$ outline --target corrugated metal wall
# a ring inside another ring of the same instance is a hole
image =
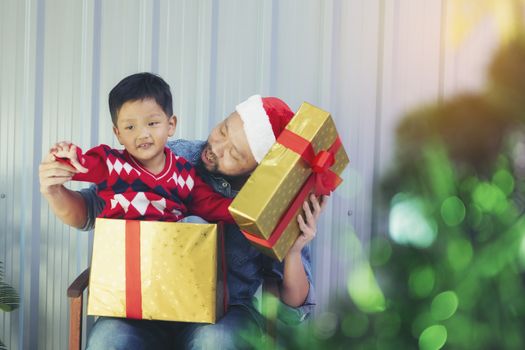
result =
[[[321,223],[314,247],[316,290],[322,310],[333,291],[344,291],[353,252],[346,242],[348,232],[354,229],[366,245],[372,230],[374,184],[387,167],[392,154],[394,128],[403,111],[425,101],[434,101],[461,90],[480,87],[483,82],[483,71],[498,40],[489,24],[477,31],[459,48],[449,46],[446,38],[448,14],[447,0],[110,0],[0,0],[0,259],[6,263],[6,278],[22,295],[21,309],[11,314],[0,313],[0,336],[11,349],[64,349],[67,341],[67,303],[65,291],[69,282],[88,265],[91,235],[67,228],[55,219],[39,192],[38,165],[51,144],[59,140],[72,140],[86,148],[102,142],[115,145],[107,105],[107,94],[113,85],[126,75],[140,71],[153,71],[164,77],[172,86],[179,122],[176,137],[204,139],[213,125],[229,113],[237,103],[254,93],[279,96],[295,109],[304,100],[331,111],[351,160],[351,166],[344,176],[345,182],[333,197]]]

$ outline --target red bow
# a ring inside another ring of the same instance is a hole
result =
[[[327,150],[322,150],[316,154],[310,142],[302,137],[286,129],[285,128],[276,141],[284,146],[300,155],[312,169],[315,182],[314,193],[317,195],[328,195],[343,181],[339,176],[329,169],[335,163],[335,155],[341,146],[342,144],[339,136]]]

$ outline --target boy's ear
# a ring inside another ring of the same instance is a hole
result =
[[[120,139],[120,133],[117,127],[113,126],[113,131],[118,140],[121,145],[123,144],[121,140]]]
[[[175,132],[177,123],[177,119],[176,115],[172,115],[168,120],[169,126],[169,131],[168,133],[169,137],[173,136]]]

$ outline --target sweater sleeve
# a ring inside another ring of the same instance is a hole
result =
[[[210,222],[222,221],[228,223],[236,223],[227,209],[233,200],[223,196],[216,192],[197,175],[193,168],[192,173],[194,180],[194,187],[193,187],[190,195],[191,197],[187,204],[188,209],[191,214],[197,215]]]
[[[107,152],[111,149],[106,145],[99,145],[89,150],[83,155],[81,148],[77,146],[77,157],[80,164],[89,170],[87,173],[78,173],[73,176],[72,180],[90,182],[98,184],[108,178],[108,169],[106,164]],[[57,158],[57,161],[67,164],[71,166],[69,159],[63,158]]]

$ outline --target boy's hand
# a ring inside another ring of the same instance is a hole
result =
[[[58,160],[63,159],[68,159],[70,164],[79,172],[83,173],[87,173],[88,169],[81,165],[78,158],[77,151],[77,147],[73,144],[64,141],[57,143],[50,149],[50,153]]]
[[[76,170],[69,165],[64,164],[57,161],[52,153],[48,153],[39,166],[39,170],[40,190],[43,195],[52,195],[58,192],[63,184],[72,179],[76,172]]]
[[[313,239],[314,239],[316,234],[317,228],[317,221],[321,213],[325,208],[327,204],[328,200],[328,196],[321,196],[321,203],[314,194],[310,194],[309,201],[307,199],[303,204],[303,209],[305,214],[306,222],[302,215],[299,215],[297,219],[301,233],[298,237],[293,245],[290,249],[288,255],[291,253],[300,253],[304,246]],[[312,212],[311,206],[314,210]]]

